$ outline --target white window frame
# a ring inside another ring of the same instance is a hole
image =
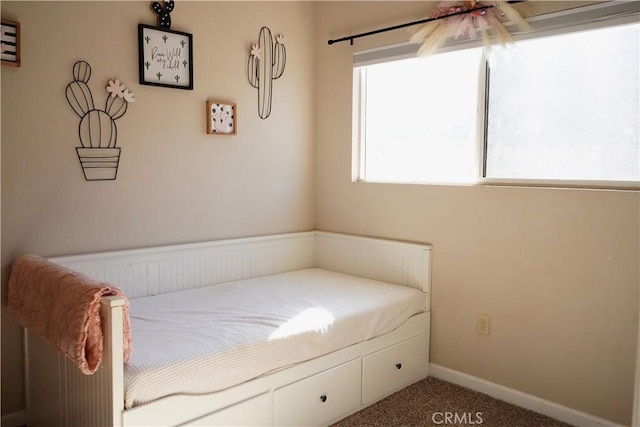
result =
[[[640,1],[612,1],[538,16],[526,19],[532,28],[527,32],[512,32],[515,42],[530,39],[548,37],[602,28],[638,23],[640,16]],[[353,95],[353,118],[352,182],[382,182],[365,179],[365,151],[363,111],[365,107],[364,97],[366,80],[361,78],[364,66],[416,57],[419,46],[415,44],[405,43],[364,51],[354,52]],[[486,138],[484,134],[486,130],[487,102],[486,92],[487,84],[487,65],[486,60],[478,75],[480,80],[478,98],[478,125],[476,141],[477,165],[477,175],[475,183],[453,185],[504,185],[533,187],[537,186],[548,187],[571,187],[595,189],[621,189],[640,190],[640,181],[561,180],[492,178],[485,177]],[[467,40],[449,42],[439,49],[439,53],[482,46],[481,40]],[[435,185],[448,185],[442,182],[427,183],[418,184]]]

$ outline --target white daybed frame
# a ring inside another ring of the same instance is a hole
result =
[[[101,313],[106,341],[102,365],[94,375],[84,376],[74,364],[39,337],[26,330],[24,335],[27,415],[28,425],[98,426],[221,425],[329,425],[428,375],[431,245],[410,243],[315,231],[278,235],[50,258],[55,262],[120,287],[130,299],[145,296],[312,267],[316,267],[413,287],[425,291],[427,312],[412,316],[404,325],[389,333],[309,361],[286,368],[225,390],[205,395],[186,395],[172,396],[126,410],[123,405],[122,299],[118,297],[103,297]]]

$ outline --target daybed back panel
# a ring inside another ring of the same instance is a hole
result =
[[[280,235],[157,247],[72,256],[50,258],[50,260],[99,280],[115,284],[130,298],[153,295],[273,274],[294,270],[313,267],[313,247],[314,233],[309,232]]]

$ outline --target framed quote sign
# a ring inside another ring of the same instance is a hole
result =
[[[139,72],[140,84],[192,90],[193,86],[193,57],[192,34],[140,24],[138,28],[139,50]]]
[[[2,64],[16,67],[20,67],[20,24],[17,22],[1,19],[1,60]]]

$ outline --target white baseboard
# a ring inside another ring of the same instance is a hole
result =
[[[24,411],[17,412],[8,414],[1,416],[0,423],[2,427],[20,427],[26,425],[26,415]]]
[[[590,427],[623,427],[622,425],[560,405],[556,403],[494,383],[479,378],[435,364],[429,363],[429,375],[439,379],[465,387],[526,409],[528,409],[575,426]]]

